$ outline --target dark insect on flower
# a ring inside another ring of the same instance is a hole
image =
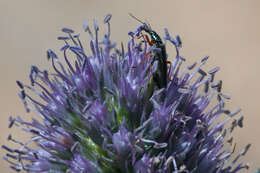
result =
[[[129,35],[135,36],[144,31],[149,34],[153,43],[150,47],[146,46],[150,41],[148,37],[142,41],[135,41],[135,37],[131,37],[128,43],[126,51],[123,44],[118,48],[116,43],[110,40],[111,31],[110,24],[111,15],[107,15],[103,21],[109,28],[102,41],[99,37],[99,27],[96,21],[94,25],[94,33],[85,21],[84,29],[90,36],[90,52],[84,50],[78,34],[67,28],[62,29],[64,35],[57,38],[65,44],[60,50],[65,60],[66,66],[60,62],[59,57],[53,50],[47,50],[47,57],[53,68],[54,72],[43,71],[32,65],[30,76],[31,84],[27,85],[17,80],[17,84],[21,90],[19,95],[27,111],[33,111],[41,116],[42,121],[34,119],[30,122],[26,122],[20,117],[10,117],[9,128],[18,127],[33,136],[27,141],[23,142],[15,140],[10,134],[7,139],[21,147],[14,149],[5,145],[1,146],[8,153],[3,157],[15,171],[37,172],[48,173],[52,172],[59,173],[174,173],[180,172],[191,173],[235,173],[249,166],[242,163],[236,164],[237,160],[248,151],[250,144],[231,161],[235,146],[232,136],[227,141],[231,148],[224,148],[225,137],[229,137],[234,128],[243,126],[243,115],[236,119],[235,115],[239,113],[240,109],[233,111],[225,109],[225,100],[230,98],[225,94],[221,93],[222,81],[215,82],[214,77],[219,68],[214,68],[207,73],[202,68],[209,57],[204,57],[199,65],[193,64],[181,70],[181,65],[185,59],[179,55],[181,41],[179,36],[172,38],[165,28],[165,41],[171,42],[176,49],[176,57],[170,67],[171,72],[167,75],[167,59],[165,46],[158,34],[150,29],[144,24]],[[221,114],[227,114],[227,119],[222,122],[213,123]],[[218,103],[212,107],[208,107],[213,97],[217,96]],[[40,101],[28,94],[28,90],[39,96]],[[32,149],[29,143],[34,143],[38,146]],[[157,87],[151,87],[151,78]],[[225,127],[229,123],[231,127]],[[161,49],[157,53],[156,49]],[[76,60],[72,60],[73,56]]]
[[[156,60],[158,62],[158,66],[156,71],[153,74],[153,79],[159,89],[168,87],[167,86],[168,77],[167,74],[167,60],[166,49],[165,45],[159,35],[153,30],[151,28],[149,25],[143,22],[134,16],[130,13],[129,14],[129,15],[138,21],[143,24],[143,25],[138,28],[136,34],[139,35],[141,31],[145,31],[146,32],[150,35],[151,39],[151,42],[148,36],[146,34],[145,37],[147,42],[150,46],[154,46],[154,49],[148,53],[146,54],[145,59],[151,52],[152,60],[153,58],[152,62],[153,64]]]

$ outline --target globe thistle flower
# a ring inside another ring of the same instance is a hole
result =
[[[240,109],[232,111],[225,109],[225,100],[230,98],[225,94],[221,93],[222,81],[215,82],[214,77],[219,67],[214,68],[206,73],[202,68],[209,57],[204,57],[198,65],[194,64],[182,69],[181,66],[185,60],[179,53],[182,43],[179,36],[172,37],[165,28],[165,45],[167,41],[176,48],[177,55],[168,69],[169,73],[165,79],[166,87],[160,87],[155,80],[155,74],[166,69],[161,69],[158,59],[154,59],[162,49],[156,45],[150,46],[145,38],[137,39],[137,36],[143,36],[141,32],[147,27],[145,23],[134,31],[129,33],[130,39],[127,46],[119,46],[114,42],[110,40],[111,31],[110,26],[111,15],[107,15],[104,22],[109,29],[102,40],[99,36],[99,25],[94,21],[94,33],[85,22],[84,29],[91,37],[89,52],[84,49],[78,35],[73,30],[66,28],[61,29],[65,35],[57,38],[66,44],[60,49],[66,64],[62,64],[53,50],[47,50],[47,57],[54,70],[54,74],[32,65],[30,76],[31,85],[26,85],[19,81],[16,82],[21,89],[19,94],[27,111],[33,111],[40,115],[41,121],[34,119],[30,122],[26,122],[20,117],[10,117],[10,127],[16,126],[33,136],[26,142],[17,141],[10,134],[8,140],[20,145],[18,149],[2,146],[8,153],[3,158],[10,163],[10,167],[17,171],[24,170],[28,172],[83,173],[173,173],[181,172],[192,173],[234,173],[249,167],[242,163],[236,164],[239,157],[245,154],[250,146],[250,144],[232,160],[233,150],[232,137],[226,141],[231,144],[229,148],[224,147],[225,139],[237,126],[242,127],[243,115],[237,118],[233,116],[239,113]],[[216,119],[223,114],[227,114],[225,121],[215,123]],[[210,103],[215,96],[219,102],[214,106],[209,108]],[[39,96],[40,101],[28,94],[28,90]],[[29,147],[29,143],[34,143],[38,146],[34,148]],[[226,126],[231,120],[231,128]],[[76,59],[73,64],[72,56]]]

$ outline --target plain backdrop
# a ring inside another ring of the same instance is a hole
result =
[[[250,164],[251,170],[241,172],[251,172],[260,166],[259,154],[260,138],[259,92],[260,86],[259,74],[260,52],[260,0],[254,0],[165,0],[95,0],[0,0],[0,111],[1,115],[0,128],[0,143],[11,145],[6,139],[8,134],[12,133],[15,138],[24,140],[28,137],[17,128],[8,129],[8,115],[20,115],[28,120],[34,114],[27,114],[17,94],[19,90],[15,83],[17,79],[29,84],[28,76],[31,64],[37,65],[42,69],[49,69],[50,65],[46,58],[46,49],[51,48],[57,51],[63,44],[55,38],[61,34],[61,27],[69,27],[82,34],[82,39],[87,38],[87,34],[83,33],[82,23],[85,19],[92,22],[95,17],[102,26],[104,16],[109,12],[113,15],[111,23],[112,27],[112,40],[126,43],[128,37],[127,33],[140,25],[128,15],[129,11],[141,19],[148,21],[156,32],[162,35],[166,26],[171,34],[179,34],[183,42],[181,53],[187,60],[185,66],[199,60],[207,55],[211,56],[205,68],[209,70],[217,65],[222,69],[217,74],[217,79],[223,79],[223,91],[231,96],[232,100],[228,104],[229,108],[234,109],[239,106],[242,108],[242,113],[245,117],[244,128],[235,130],[233,134],[239,151],[248,143],[252,143],[252,149],[240,160]],[[5,161],[0,160],[1,173],[7,173],[12,172]],[[173,58],[175,54],[169,50],[169,58]],[[1,148],[0,153],[2,157],[5,152]]]

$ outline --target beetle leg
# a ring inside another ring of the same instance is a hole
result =
[[[153,44],[153,41],[150,41],[149,36],[145,34],[146,35],[144,35],[147,41],[150,46],[153,46],[154,42]]]
[[[137,39],[143,38],[144,37],[142,31],[138,37],[137,35]]]
[[[145,54],[143,58],[139,64],[142,64],[150,54],[150,52],[149,52]],[[132,68],[136,68],[138,67],[134,67]]]
[[[169,77],[171,71],[172,63],[169,61],[165,62],[170,65],[169,66],[168,77]]]
[[[139,63],[142,64],[150,54],[150,52],[149,52],[145,54],[141,62]]]
[[[146,33],[144,36],[141,32],[141,35],[137,37],[139,39],[145,37],[145,38],[147,42],[150,46],[154,46],[152,45],[154,44],[152,40],[150,41],[149,37]],[[143,42],[144,42],[144,41],[143,40]]]

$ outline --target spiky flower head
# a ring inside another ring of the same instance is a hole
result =
[[[28,172],[83,173],[173,173],[181,172],[192,173],[234,173],[248,166],[241,163],[237,165],[235,164],[239,157],[245,154],[250,144],[233,160],[229,161],[233,153],[232,148],[224,148],[224,138],[230,134],[236,126],[242,126],[243,115],[236,119],[232,116],[238,113],[239,109],[232,112],[224,108],[224,100],[230,98],[221,92],[222,81],[215,82],[214,77],[219,68],[217,67],[207,72],[201,69],[209,57],[203,58],[201,62],[181,69],[181,65],[186,60],[178,54],[181,46],[180,36],[172,37],[165,28],[165,39],[161,46],[157,44],[149,45],[145,37],[136,39],[143,36],[142,32],[146,24],[129,33],[130,39],[126,47],[122,45],[117,47],[116,43],[110,40],[110,21],[111,15],[107,15],[104,21],[108,27],[108,31],[101,40],[98,35],[99,27],[95,21],[94,26],[94,32],[92,32],[88,25],[84,23],[84,30],[89,33],[91,40],[89,44],[90,52],[85,50],[78,36],[72,29],[62,28],[65,35],[57,38],[66,44],[60,49],[63,54],[66,65],[62,64],[53,50],[47,50],[47,56],[54,68],[54,74],[32,65],[30,76],[31,84],[27,86],[20,81],[16,81],[21,90],[19,94],[27,111],[33,111],[40,115],[41,121],[34,119],[30,122],[26,122],[20,117],[10,117],[10,127],[17,126],[32,136],[27,142],[20,142],[14,139],[9,135],[8,140],[20,145],[20,149],[13,149],[3,145],[2,147],[8,151],[4,159],[10,163],[10,167],[17,171],[24,170]],[[156,74],[163,72],[160,59],[168,57],[161,52],[167,41],[176,48],[176,57],[167,68],[168,73],[166,78],[160,80],[166,83],[167,87],[160,87],[156,81]],[[221,114],[228,114],[223,122],[213,123]],[[215,96],[219,99],[217,104],[209,109],[208,105]],[[41,100],[36,99],[28,94],[28,89],[39,96]],[[227,128],[223,126],[232,120],[232,126]],[[29,143],[34,143],[38,146],[34,148],[29,147]],[[232,144],[232,138],[227,141]]]

